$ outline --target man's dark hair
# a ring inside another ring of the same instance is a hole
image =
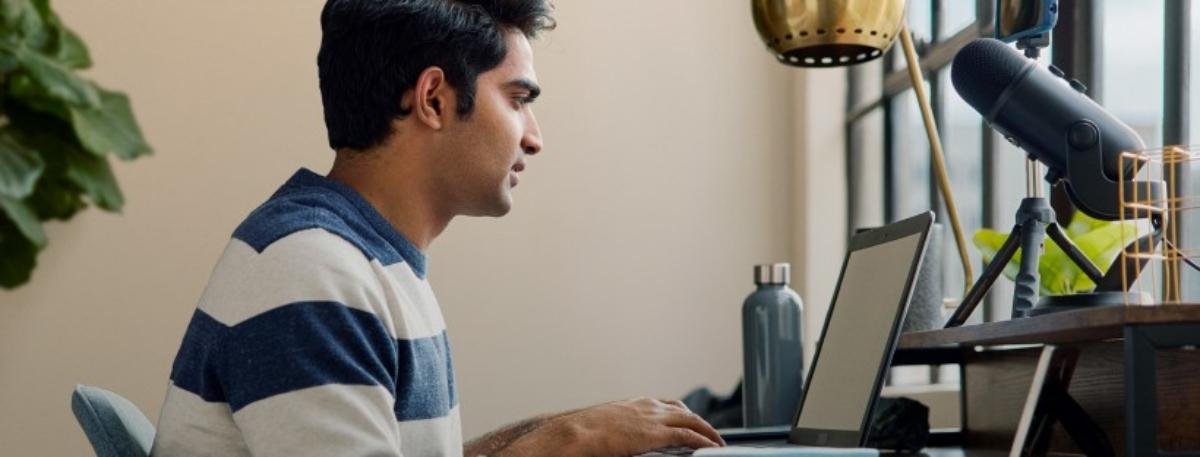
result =
[[[382,143],[391,132],[391,120],[411,114],[411,107],[401,107],[401,96],[414,86],[418,77],[426,68],[437,66],[443,70],[448,84],[456,90],[458,116],[466,118],[474,109],[477,76],[500,65],[507,53],[503,32],[516,29],[532,40],[540,31],[554,28],[555,22],[551,15],[552,7],[547,0],[327,0],[321,16],[322,40],[318,58],[319,81],[330,147],[364,150]]]

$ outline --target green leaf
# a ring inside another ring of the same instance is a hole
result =
[[[35,209],[41,219],[68,219],[86,206],[80,194],[84,191],[68,177],[69,164],[68,157],[74,155],[84,156],[92,154],[80,146],[75,138],[71,126],[66,122],[50,115],[16,104],[10,104],[8,112],[10,127],[23,144],[39,152],[45,163],[45,169],[32,194],[27,198],[27,202]]]
[[[48,0],[31,0],[35,8],[52,35],[50,40],[43,53],[48,55],[70,68],[75,69],[81,69],[90,67],[92,63],[88,50],[80,37],[63,23],[59,17],[50,7]]]
[[[7,95],[26,107],[43,113],[50,114],[64,121],[69,122],[70,116],[67,103],[60,100],[49,98],[41,87],[37,85],[29,75],[17,73],[13,75],[8,82],[8,90]],[[14,107],[10,103],[8,107],[9,114],[20,108]]]
[[[43,32],[44,28],[42,17],[32,3],[28,0],[0,0],[0,33],[7,35],[15,35],[16,41],[22,41],[31,46],[37,47],[42,44],[45,37]]]
[[[44,170],[45,165],[38,153],[21,144],[8,132],[4,128],[0,128],[0,196],[18,199],[24,198],[33,192],[34,186]]]
[[[71,107],[70,112],[71,122],[80,141],[86,149],[100,156],[112,153],[125,160],[131,159],[152,153],[150,146],[146,143],[133,115],[128,98],[124,94],[98,88],[102,102],[99,109],[91,109]]]
[[[67,67],[60,63],[27,48],[18,48],[15,56],[19,65],[31,78],[47,97],[63,101],[75,106],[98,108],[101,102],[99,93],[93,85],[76,75]]]
[[[1047,237],[1044,241],[1044,251],[1039,261],[1040,286],[1042,294],[1057,295],[1063,295],[1085,291],[1072,289],[1079,277],[1087,277],[1082,271],[1066,254],[1059,246]]]
[[[1067,233],[1072,238],[1077,237],[1101,228],[1107,226],[1109,222],[1093,218],[1085,214],[1081,211],[1076,211],[1067,227]]]
[[[86,204],[81,195],[82,190],[72,180],[65,176],[66,170],[64,169],[61,174],[48,174],[38,181],[38,185],[33,194],[28,199],[29,204],[34,207],[39,217],[44,220],[48,219],[67,220],[71,218],[79,211],[85,208]]]
[[[107,158],[90,154],[85,151],[76,151],[67,155],[67,178],[81,188],[89,197],[92,202],[103,209],[112,212],[119,212],[123,206],[124,202],[123,196],[110,167]]]
[[[19,64],[14,55],[14,54],[0,44],[0,73],[7,73],[11,72],[19,67]]]
[[[36,8],[40,16],[44,18],[53,14],[52,10],[50,8],[49,4],[49,0],[29,0],[32,5]]]
[[[1122,249],[1137,239],[1136,223],[1130,222],[1121,223],[1117,222],[1108,222],[1097,229],[1080,236],[1073,240],[1077,245],[1093,262],[1100,269],[1101,273],[1106,273],[1119,256]],[[1077,281],[1076,290],[1092,290],[1097,286],[1085,274]]]
[[[990,263],[1008,237],[1008,234],[998,232],[994,230],[985,228],[977,230],[973,237],[972,241],[980,251],[983,259],[985,263]],[[1019,248],[1012,261],[1006,267],[1003,274],[1010,279],[1015,279],[1018,272],[1018,268],[1020,256]]]
[[[20,200],[2,196],[0,196],[0,208],[15,225],[21,234],[36,246],[40,248],[46,244],[46,237],[36,213],[24,202]]]
[[[20,233],[13,222],[0,214],[0,253],[4,253],[0,257],[0,287],[11,289],[25,283],[30,279],[31,273],[36,264],[36,258],[39,248]]]
[[[93,63],[88,50],[81,38],[72,30],[63,25],[59,25],[53,57],[68,67],[74,69],[83,69],[91,67]]]

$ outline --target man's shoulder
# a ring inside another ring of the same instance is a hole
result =
[[[350,244],[367,260],[377,260],[385,265],[402,261],[398,254],[381,238],[353,205],[342,195],[321,189],[305,189],[286,193],[278,193],[253,211],[234,231],[233,238],[247,245],[260,254],[286,239],[293,243],[306,244],[305,248],[321,251],[336,248],[338,241]]]

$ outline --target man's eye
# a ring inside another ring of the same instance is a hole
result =
[[[521,96],[523,97],[517,97],[514,99],[518,106],[523,106],[527,105],[533,101],[534,100],[530,97],[526,96]]]

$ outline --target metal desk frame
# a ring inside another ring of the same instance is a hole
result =
[[[1126,435],[1127,455],[1143,457],[1200,457],[1200,451],[1179,452],[1166,452],[1158,448],[1158,432],[1159,420],[1157,396],[1157,350],[1200,345],[1200,324],[1149,324],[1145,325],[1125,325],[1124,330],[1125,386],[1126,404]]]

